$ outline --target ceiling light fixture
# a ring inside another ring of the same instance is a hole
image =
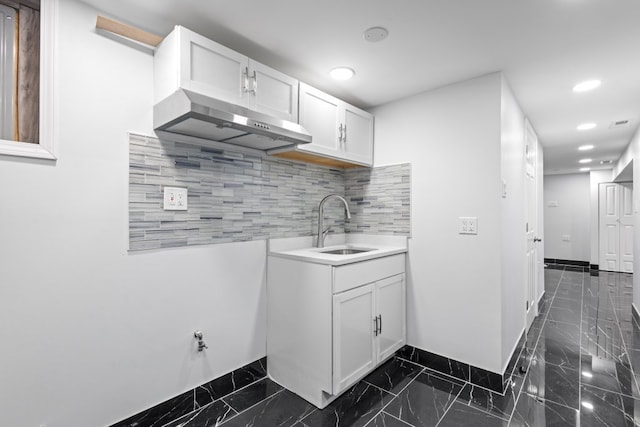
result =
[[[601,84],[601,80],[594,80],[596,79],[592,80],[585,81],[575,85],[573,88],[574,93],[575,92],[583,92],[591,90],[598,88]]]
[[[594,147],[594,145],[583,145],[577,148],[579,149],[577,150],[581,151],[585,151],[592,150]]]
[[[586,159],[581,159],[580,158],[579,163],[584,164],[591,163],[592,161],[592,159],[588,158],[584,158]]]
[[[351,78],[355,75],[355,71],[353,69],[346,67],[337,67],[332,69],[329,74],[332,78],[336,80],[347,80]]]
[[[582,167],[584,168],[580,168],[579,171],[583,172],[587,172],[591,170],[589,167]],[[590,378],[591,376],[591,374],[584,373],[582,374]]]
[[[577,126],[577,130],[583,131],[584,130],[589,130],[594,128],[598,125],[595,123],[584,123]]]

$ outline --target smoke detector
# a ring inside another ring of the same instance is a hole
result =
[[[372,42],[378,42],[384,40],[388,35],[388,29],[381,27],[372,27],[364,31],[363,35],[365,40]]]
[[[611,129],[623,127],[628,125],[629,124],[629,120],[628,119],[626,120],[621,120],[612,122],[609,127]]]

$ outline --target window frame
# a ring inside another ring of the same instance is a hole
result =
[[[0,155],[53,160],[57,160],[57,148],[55,142],[54,94],[55,58],[54,52],[56,45],[57,36],[55,27],[57,20],[58,0],[43,0],[40,6],[40,97],[40,110],[39,125],[40,133],[39,144],[29,143],[0,139]]]

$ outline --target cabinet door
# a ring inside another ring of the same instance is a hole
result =
[[[362,286],[333,296],[333,394],[339,393],[357,381],[375,366],[374,345],[374,284]]]
[[[312,134],[312,143],[298,146],[298,149],[331,156],[336,157],[340,157],[339,147],[338,143],[339,131],[338,127],[342,124],[339,118],[342,101],[303,83],[300,83],[299,123],[308,131]]]
[[[180,85],[185,89],[190,90],[235,104],[247,106],[249,101],[248,84],[248,58],[243,55],[182,27],[180,27]]]
[[[255,61],[249,60],[250,91],[252,95],[251,108],[255,110],[269,115],[296,123],[298,122],[298,87],[299,81],[280,72]]]
[[[403,346],[406,341],[406,314],[405,285],[404,274],[401,274],[376,282],[376,293],[377,315],[379,315],[379,333],[376,340],[377,352],[378,357],[376,362],[386,359]]]
[[[342,145],[342,149],[344,153],[344,158],[356,162],[368,165],[372,165],[373,161],[373,115],[348,104],[345,104],[344,120],[344,124],[346,128]]]

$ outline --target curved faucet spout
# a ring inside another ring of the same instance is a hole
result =
[[[317,248],[324,248],[324,239],[325,235],[324,230],[324,206],[327,201],[332,198],[336,198],[344,203],[347,220],[351,218],[351,216],[349,208],[348,203],[345,198],[337,194],[330,194],[322,199],[319,205],[318,230]]]

